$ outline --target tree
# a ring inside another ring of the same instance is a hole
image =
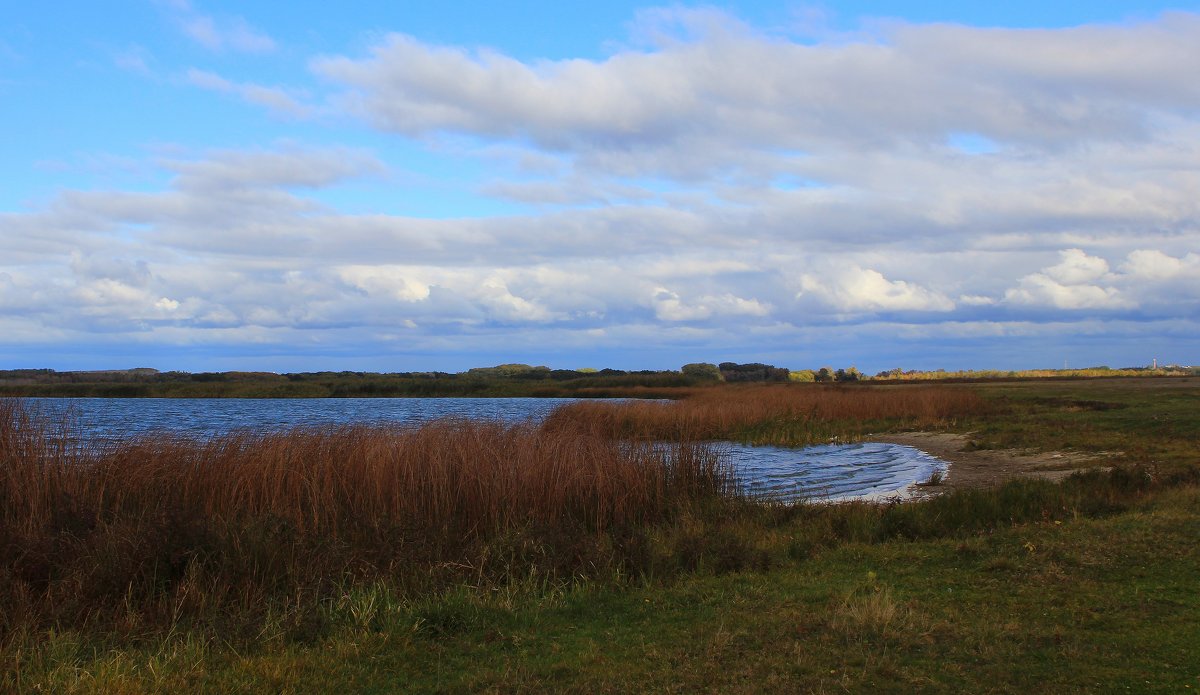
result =
[[[833,381],[834,374],[831,368],[827,367],[821,367],[814,376],[814,380],[817,382],[824,383]]]
[[[843,369],[839,368],[835,373],[834,378],[836,382],[855,382],[860,380],[861,374],[853,365],[847,369]]]
[[[716,365],[709,363],[691,363],[684,365],[681,369],[681,373],[685,376],[701,380],[710,381],[723,381],[724,379],[720,370]]]
[[[726,381],[735,382],[787,381],[790,377],[788,369],[760,363],[739,364],[730,362],[724,362],[719,365],[719,370]]]

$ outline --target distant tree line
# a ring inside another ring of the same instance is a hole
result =
[[[678,370],[560,369],[515,363],[470,369],[464,372],[406,372],[380,373],[349,371],[328,371],[278,374],[270,372],[161,372],[150,368],[92,371],[57,371],[50,369],[0,370],[0,396],[133,397],[421,397],[444,396],[596,396],[673,397],[672,389],[724,383],[783,383],[849,384],[862,381],[961,380],[1112,377],[1119,376],[1175,376],[1200,374],[1200,368],[1171,365],[1163,367],[1111,369],[1105,366],[1068,370],[995,371],[991,370],[946,371],[884,370],[870,378],[854,367],[791,370],[766,363],[687,363]]]

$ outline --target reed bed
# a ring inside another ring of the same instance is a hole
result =
[[[906,387],[902,388],[772,385],[767,386],[723,387],[693,390],[686,399],[671,402],[575,403],[556,410],[543,426],[548,431],[573,431],[639,441],[656,441],[732,439],[761,444],[802,445],[837,438],[853,438],[869,427],[883,423],[928,427],[952,424],[955,419],[987,413],[987,403],[972,391],[943,387]]]
[[[66,425],[43,418],[17,401],[0,401],[0,600],[14,608],[0,617],[0,634],[20,624],[85,621],[116,613],[159,614],[169,621],[184,613],[212,613],[213,602],[246,608],[272,595],[318,594],[343,581],[382,578],[400,585],[431,587],[440,575],[486,580],[485,573],[527,572],[529,556],[568,576],[600,571],[622,561],[620,543],[632,530],[664,522],[697,502],[733,498],[731,475],[713,450],[685,442],[667,446],[622,442],[577,431],[548,431],[532,425],[448,419],[413,427],[355,426],[299,428],[280,432],[239,432],[202,441],[151,434],[101,448],[79,443]],[[494,561],[507,553],[510,563]]]

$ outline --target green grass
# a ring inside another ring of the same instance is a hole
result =
[[[1114,515],[1008,526],[988,534],[910,542],[846,543],[800,559],[782,559],[769,571],[703,572],[625,589],[533,582],[486,594],[461,589],[422,601],[406,601],[377,586],[359,587],[328,604],[324,634],[308,640],[289,639],[283,626],[265,631],[257,645],[238,648],[185,633],[114,652],[71,634],[56,634],[27,645],[19,683],[6,683],[33,692],[157,692],[187,690],[233,692],[479,692],[550,691],[595,692],[678,691],[771,692],[881,690],[885,692],[1169,692],[1200,687],[1200,601],[1195,590],[1200,563],[1193,549],[1200,532],[1200,490],[1190,487],[1164,491]],[[786,525],[777,530],[776,544],[796,529]]]
[[[974,389],[997,407],[996,415],[963,421],[958,429],[974,431],[979,445],[988,448],[1023,448],[1066,451],[1113,452],[1121,462],[1152,467],[1170,467],[1197,461],[1196,444],[1200,439],[1200,378],[1188,377],[1135,380],[1115,379],[1067,382],[1026,382],[982,385]]]

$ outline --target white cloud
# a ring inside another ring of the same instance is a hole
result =
[[[990,306],[995,304],[996,300],[991,297],[980,295],[960,295],[957,301],[960,304],[966,306]]]
[[[755,317],[765,317],[771,314],[772,306],[753,298],[747,299],[727,293],[717,296],[702,296],[701,301],[712,307],[716,314],[730,316],[737,315]]]
[[[413,278],[419,270],[405,268],[401,266],[373,266],[355,265],[340,268],[336,270],[342,280],[369,294],[381,294],[390,296],[402,302],[416,302],[428,299],[430,295],[430,285]]]
[[[1006,291],[1004,300],[1009,303],[1021,305],[1044,306],[1067,310],[1090,309],[1120,309],[1129,308],[1133,305],[1122,296],[1118,288],[1083,284],[1062,284],[1042,273],[1035,273],[1022,278],[1019,287]]]
[[[955,303],[944,295],[916,284],[901,280],[889,280],[876,270],[851,265],[846,267],[801,275],[799,279],[800,290],[797,294],[797,299],[811,298],[834,311],[848,313],[892,311],[946,312],[954,309]]]
[[[491,310],[493,317],[503,320],[521,322],[543,322],[553,319],[554,315],[544,307],[523,297],[513,294],[504,279],[498,274],[494,274],[480,282],[476,291],[483,304]]]
[[[1108,264],[1103,258],[1088,256],[1082,249],[1069,249],[1061,252],[1061,260],[1058,264],[1046,268],[1041,272],[1055,282],[1065,285],[1078,285],[1090,283],[1104,278],[1109,272]]]
[[[214,73],[193,68],[185,74],[188,82],[198,87],[212,91],[234,95],[249,103],[267,108],[277,113],[291,117],[300,118],[312,115],[314,111],[313,107],[304,104],[300,99],[281,88],[242,82],[233,82]]]
[[[273,149],[215,151],[200,159],[163,159],[162,164],[177,174],[176,185],[178,189],[190,192],[203,193],[238,190],[268,190],[275,187],[322,188],[351,178],[379,175],[387,169],[375,156],[363,151],[340,147],[326,148],[311,148],[285,146]]]
[[[657,318],[667,321],[685,321],[706,319],[713,315],[710,309],[702,305],[687,305],[680,298],[678,294],[662,287],[655,288],[652,298],[652,304]]]
[[[232,51],[250,53],[266,53],[276,50],[277,44],[273,38],[249,25],[244,18],[236,16],[216,17],[197,11],[190,2],[179,1],[163,3],[173,15],[173,19],[179,28],[188,38],[213,52]]]
[[[1061,262],[1021,278],[1018,287],[1007,290],[1004,297],[1005,302],[1018,305],[1044,306],[1068,310],[1093,309],[1127,309],[1135,306],[1120,290],[1112,285],[1107,262],[1102,258],[1090,256],[1080,249],[1068,249],[1060,252]],[[1104,286],[1092,283],[1104,282]]]
[[[888,33],[852,41],[805,44],[760,34],[729,16],[697,22],[695,13],[676,14],[686,33],[661,36],[662,12],[657,14],[660,38],[648,51],[623,50],[602,61],[574,59],[525,63],[495,51],[430,45],[407,35],[390,34],[361,58],[333,56],[315,60],[312,69],[335,84],[344,86],[346,102],[380,127],[408,134],[459,130],[487,137],[528,139],[548,148],[614,153],[634,147],[669,148],[677,155],[702,143],[734,157],[741,148],[784,148],[826,152],[830,147],[879,148],[906,141],[943,143],[950,133],[972,132],[997,143],[1069,143],[1091,138],[1118,139],[1147,135],[1153,113],[1189,113],[1200,104],[1200,91],[1190,77],[1200,71],[1200,17],[1175,13],[1135,26],[1090,26],[1058,30],[993,30],[951,25],[893,25]]]
[[[652,289],[651,302],[656,317],[663,321],[677,322],[705,320],[716,316],[725,317],[743,316],[754,317],[765,317],[771,313],[771,306],[756,299],[747,299],[728,293],[720,295],[703,295],[690,302],[684,300],[678,293],[662,287],[656,287]]]
[[[1200,254],[1190,253],[1181,258],[1176,258],[1157,250],[1149,249],[1140,249],[1131,252],[1120,268],[1122,272],[1132,277],[1149,280],[1166,280],[1178,277],[1189,272],[1194,277],[1200,274]]]

